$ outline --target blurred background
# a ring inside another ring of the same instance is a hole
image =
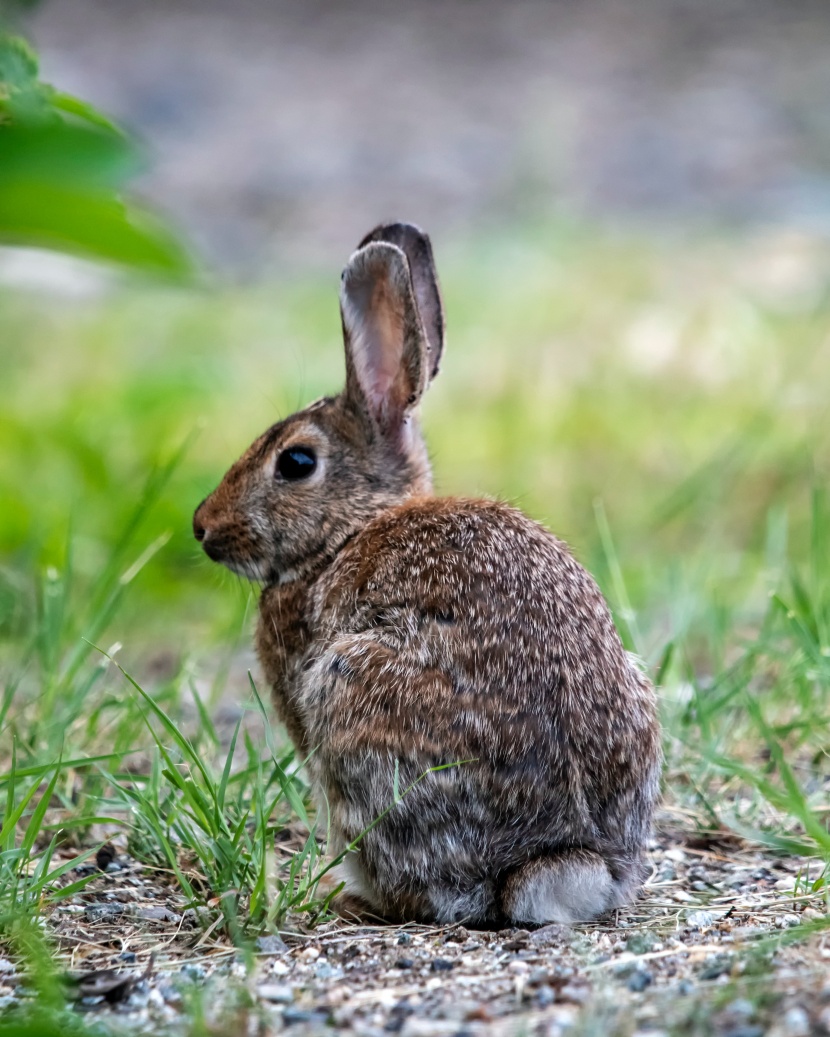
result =
[[[39,607],[38,574],[69,571],[80,596],[126,537],[135,558],[155,544],[110,630],[140,667],[184,655],[202,656],[246,629],[251,592],[202,558],[190,534],[191,511],[255,435],[280,416],[343,383],[336,287],[340,270],[361,235],[382,219],[419,222],[432,236],[446,297],[449,343],[442,374],[423,406],[439,490],[512,498],[569,540],[609,593],[627,637],[654,665],[679,638],[712,669],[732,636],[764,610],[769,581],[810,542],[816,493],[828,475],[830,360],[830,8],[817,0],[582,0],[440,0],[406,4],[195,0],[65,0],[38,4],[17,20],[40,54],[42,79],[93,103],[142,141],[146,166],[130,190],[183,236],[202,271],[194,286],[169,284],[35,249],[0,248],[0,344],[4,403],[0,412],[0,622],[6,646],[19,644]],[[163,486],[154,475],[181,451],[181,458]],[[67,620],[83,633],[82,607]]]

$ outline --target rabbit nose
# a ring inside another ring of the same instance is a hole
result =
[[[193,533],[196,540],[201,543],[205,540],[208,535],[208,530],[202,518],[203,508],[204,501],[195,511],[193,519]]]

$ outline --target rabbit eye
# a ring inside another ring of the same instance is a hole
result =
[[[293,481],[305,478],[311,475],[315,470],[317,463],[314,452],[310,448],[300,447],[293,447],[282,452],[277,459],[277,472],[283,479]]]

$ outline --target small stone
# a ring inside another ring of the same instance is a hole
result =
[[[644,991],[654,981],[651,973],[643,969],[638,969],[629,976],[626,985],[630,991],[637,993]]]
[[[727,1005],[724,1013],[734,1018],[750,1019],[755,1015],[756,1011],[755,1005],[747,999],[743,998],[738,998]]]
[[[260,953],[267,954],[282,954],[288,952],[288,947],[284,941],[277,935],[267,935],[258,938],[256,942],[257,949]]]
[[[0,974],[9,974],[15,972],[15,966],[9,959],[0,957]]]
[[[776,921],[776,926],[781,929],[791,928],[796,927],[801,924],[801,920],[799,916],[791,912],[780,917]]]
[[[545,947],[556,946],[570,943],[573,937],[573,932],[569,927],[556,923],[544,926],[529,934],[528,941],[533,947]]]
[[[312,1022],[316,1020],[324,1021],[326,1016],[316,1012],[289,1007],[283,1011],[282,1017],[284,1024],[289,1025],[299,1023]]]
[[[136,960],[136,956],[135,952],[129,951],[125,951],[118,955],[120,961],[127,963],[134,963]]]
[[[324,959],[317,962],[315,966],[315,974],[318,979],[329,979],[334,975],[335,971],[333,967]]]
[[[147,907],[145,908],[139,908],[135,913],[137,918],[148,920],[153,920],[169,922],[177,924],[182,921],[182,916],[165,907]]]
[[[697,928],[699,929],[710,928],[718,918],[723,916],[726,913],[722,911],[719,912],[710,910],[691,911],[686,917],[686,926],[693,929]]]
[[[732,964],[732,959],[726,955],[717,955],[705,962],[699,973],[700,980],[713,980],[718,978],[723,975],[727,975],[731,972]]]
[[[534,999],[537,1005],[542,1008],[548,1007],[556,1001],[556,995],[553,989],[548,985],[543,985],[536,991]]]
[[[90,920],[100,920],[116,918],[124,914],[125,908],[124,904],[115,903],[111,904],[94,904],[86,906],[85,913]]]
[[[787,1037],[809,1037],[811,1030],[809,1017],[805,1010],[799,1006],[792,1006],[785,1011],[782,1022],[784,1032]]]
[[[688,979],[682,979],[677,986],[677,993],[681,996],[687,996],[693,993],[695,988],[694,983]]]
[[[625,944],[625,950],[630,953],[640,955],[653,950],[655,941],[655,936],[647,931],[630,935]]]
[[[299,957],[308,961],[315,961],[320,955],[320,949],[310,946],[305,948],[299,953]]]
[[[406,932],[402,932],[399,936],[397,940],[397,945],[407,945],[412,942],[412,937],[410,933]]]
[[[455,962],[440,958],[436,958],[431,961],[430,966],[431,970],[435,972],[450,971],[454,968]]]
[[[289,985],[283,984],[261,984],[256,989],[257,996],[261,999],[273,1003],[288,1004],[292,1004],[294,1000],[294,994],[293,990]]]
[[[405,958],[399,958],[394,963],[396,968],[403,969],[409,969],[413,967],[414,963],[413,959]]]

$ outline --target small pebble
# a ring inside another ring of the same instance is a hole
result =
[[[627,979],[626,986],[630,991],[638,993],[644,991],[653,982],[653,978],[650,972],[642,969],[638,969]]]
[[[528,941],[533,947],[544,947],[555,946],[570,942],[573,937],[573,932],[569,927],[554,923],[543,927],[529,934]]]
[[[136,960],[136,956],[135,952],[129,951],[125,951],[118,955],[119,960],[128,963],[134,963]]]
[[[316,960],[320,955],[320,950],[312,945],[304,949],[299,953],[299,957],[305,960],[312,961]]]
[[[648,952],[654,949],[655,938],[653,934],[646,931],[629,936],[625,944],[625,950],[630,953],[640,955]]]
[[[548,985],[544,985],[537,990],[534,999],[537,1005],[542,1008],[546,1007],[554,1003],[556,999],[555,991]]]
[[[787,1037],[809,1037],[811,1030],[809,1017],[805,1010],[798,1006],[794,1006],[787,1009],[784,1014],[782,1022],[784,1032]]]
[[[258,938],[256,942],[257,949],[260,953],[269,954],[281,954],[287,952],[288,948],[285,942],[278,935],[267,935]]]
[[[98,920],[102,920],[106,918],[115,918],[125,913],[125,905],[117,903],[112,904],[93,904],[85,907],[85,912],[87,916],[91,921]]]
[[[402,932],[399,936],[397,940],[397,945],[407,945],[412,942],[412,935],[406,932]]]
[[[744,1019],[750,1019],[756,1014],[756,1007],[752,1002],[744,998],[739,998],[729,1003],[725,1009],[725,1013],[732,1017],[736,1017]]]
[[[169,922],[177,924],[182,921],[182,916],[175,912],[165,907],[149,907],[139,908],[135,913],[136,917],[145,920],[153,920]]]
[[[445,971],[450,971],[455,967],[455,962],[440,958],[434,958],[430,964],[431,970],[436,972]]]
[[[401,969],[409,969],[413,967],[414,963],[412,959],[406,958],[400,958],[395,961],[395,967]]]
[[[257,995],[260,999],[274,1003],[288,1004],[292,1004],[294,1000],[294,993],[292,988],[285,984],[262,984],[256,988]]]
[[[297,1023],[313,1022],[316,1021],[323,1022],[327,1019],[327,1015],[319,1012],[298,1009],[293,1007],[289,1007],[283,1010],[282,1017],[284,1024],[289,1025]]]
[[[728,974],[731,970],[732,966],[732,962],[731,958],[725,955],[719,955],[704,963],[699,973],[700,980],[713,980]]]

